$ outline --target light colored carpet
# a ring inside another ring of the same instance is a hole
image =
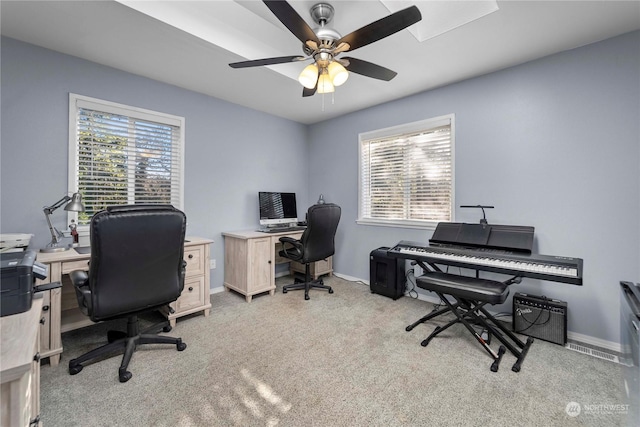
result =
[[[181,336],[189,348],[178,353],[173,346],[143,346],[134,354],[130,367],[133,377],[128,383],[118,383],[117,369],[122,358],[116,357],[86,366],[77,376],[67,374],[68,361],[103,342],[108,324],[95,325],[62,335],[64,351],[59,367],[43,366],[41,372],[41,414],[45,426],[426,426],[438,425],[455,426],[616,426],[625,423],[622,411],[609,411],[589,405],[614,405],[623,403],[620,365],[576,352],[536,339],[519,373],[510,371],[515,358],[507,352],[497,373],[490,372],[491,359],[461,325],[455,325],[424,348],[419,344],[437,324],[445,324],[445,318],[434,319],[406,333],[405,327],[430,311],[432,304],[405,297],[396,301],[370,292],[367,286],[332,277],[324,281],[334,287],[334,294],[312,289],[310,301],[304,301],[302,290],[281,294],[281,286],[290,282],[290,278],[279,278],[277,294],[258,296],[249,304],[238,294],[227,292],[211,295],[212,311],[210,316],[195,315],[180,319],[170,335]],[[570,401],[582,405],[582,413],[572,418],[565,410]]]

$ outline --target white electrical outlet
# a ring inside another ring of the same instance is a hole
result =
[[[210,269],[215,269],[216,267],[216,261],[215,259],[211,259],[210,262]]]
[[[417,265],[413,266],[414,272],[414,277],[419,277],[424,274],[424,272],[422,268],[419,265],[415,264]]]

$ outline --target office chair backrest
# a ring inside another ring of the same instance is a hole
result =
[[[304,256],[300,262],[304,263],[313,262],[328,258],[334,254],[335,250],[335,237],[341,214],[341,208],[337,205],[329,203],[317,204],[310,207],[307,214],[307,227],[300,239],[304,249]]]
[[[95,214],[91,221],[91,257],[89,269],[89,284],[91,291],[92,308],[89,314],[92,320],[97,321],[147,310],[153,307],[160,307],[176,300],[180,295],[184,286],[184,273],[183,260],[186,219],[185,214],[169,205],[129,205],[113,207]]]

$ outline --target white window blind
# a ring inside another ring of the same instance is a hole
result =
[[[453,116],[451,115],[367,133],[360,135],[360,201],[359,222],[386,225],[415,226],[432,226],[441,221],[451,221],[453,209]]]
[[[170,204],[183,210],[184,118],[169,115],[71,94],[70,99],[70,180],[71,191],[80,191],[86,211],[78,213],[77,219],[80,226],[88,224],[94,214],[110,206],[126,204]]]

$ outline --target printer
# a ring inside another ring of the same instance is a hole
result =
[[[36,253],[33,249],[20,252],[4,253],[0,254],[0,316],[6,316],[24,312],[30,309],[34,292],[41,290],[35,286],[35,279],[43,279],[47,277],[48,271],[47,266],[36,261]]]

